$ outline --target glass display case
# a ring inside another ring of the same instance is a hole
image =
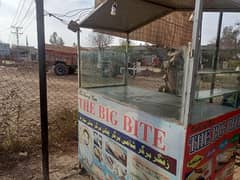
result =
[[[184,55],[184,47],[181,51],[176,51],[177,54],[166,53],[164,62],[166,65],[165,69],[167,69],[168,73],[155,73],[160,75],[152,80],[162,80],[162,84],[157,88],[152,89],[147,86],[149,82],[144,80],[145,76],[141,76],[138,78],[133,77],[132,71],[138,71],[138,69],[128,68],[127,74],[125,73],[126,57],[125,49],[121,50],[113,46],[111,47],[107,47],[103,52],[97,48],[94,48],[81,52],[82,67],[81,74],[81,82],[82,88],[86,88],[95,93],[100,94],[143,111],[150,114],[169,121],[178,121],[180,124],[181,114],[182,95],[181,95],[183,84],[183,71],[185,58]],[[135,57],[128,57],[129,64],[135,64]],[[164,83],[164,74],[168,80]],[[143,73],[150,71],[148,70],[143,70]],[[133,50],[134,53],[137,53]]]

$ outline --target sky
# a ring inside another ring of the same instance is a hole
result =
[[[203,17],[202,32],[202,44],[206,45],[207,44],[210,42],[215,40],[216,38],[218,23],[219,17],[219,13],[215,13],[207,12],[209,13],[204,13]],[[240,13],[224,13],[223,16],[223,22],[222,29],[227,26],[233,26],[237,23],[239,22],[240,24]]]
[[[12,44],[16,44],[16,35],[10,33],[15,30],[10,28],[11,25],[22,25],[23,27],[22,31],[23,33],[20,37],[20,45],[26,45],[26,36],[28,39],[29,45],[37,47],[36,19],[34,15],[35,8],[34,5],[30,6],[31,2],[36,0],[0,0],[0,40]],[[76,34],[67,29],[67,24],[72,18],[63,18],[67,21],[65,24],[59,21],[52,17],[45,16],[45,39],[48,44],[50,36],[55,31],[61,37],[62,37],[66,45],[72,46],[75,41],[76,44]],[[94,0],[44,0],[45,10],[51,13],[65,14],[68,11],[80,8],[94,8]],[[207,43],[216,39],[217,26],[218,22],[218,13],[204,13],[203,24],[203,29],[202,44],[207,44]],[[240,22],[240,14],[234,13],[224,13],[223,24],[225,26],[229,25],[233,25],[237,22]],[[92,44],[90,43],[92,31],[88,30],[83,30],[81,34],[81,46],[89,46]],[[18,16],[14,19],[15,14],[16,15],[17,8],[20,1],[22,2],[24,9],[21,13],[17,13]],[[24,19],[24,17],[27,10],[29,6],[31,7],[29,12]]]
[[[4,42],[16,44],[16,35],[9,33],[15,30],[9,28],[12,24],[13,19],[16,13],[18,4],[20,1],[24,2],[24,0],[1,0],[0,7],[0,40]],[[37,43],[36,22],[36,18],[33,14],[35,7],[31,6],[31,11],[27,15],[23,23],[21,23],[24,17],[25,13],[29,6],[31,2],[36,0],[25,0],[24,9],[23,13],[18,13],[18,18],[16,18],[20,24],[17,23],[16,25],[23,25],[23,29],[21,30],[23,33],[20,37],[20,44],[25,46],[26,42],[26,35],[28,38],[29,45],[36,47]],[[64,14],[69,11],[80,8],[94,8],[94,0],[44,0],[44,9],[51,13],[55,13]],[[46,42],[49,42],[50,35],[55,31],[61,37],[62,37],[66,45],[72,46],[74,42],[77,42],[76,38],[76,34],[67,29],[67,25],[59,21],[52,17],[45,16],[45,36]],[[89,43],[89,35],[92,31],[84,31],[82,34],[82,39],[81,43],[87,46]],[[69,23],[70,18],[65,18]],[[73,19],[76,20],[77,16]]]

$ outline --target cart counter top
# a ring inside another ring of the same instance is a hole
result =
[[[181,97],[171,94],[156,92],[140,88],[129,86],[121,86],[117,87],[113,87],[95,88],[87,89],[97,94],[103,95],[104,97],[113,101],[133,108],[138,109],[144,112],[168,121],[174,121],[179,122],[181,113]],[[213,117],[222,113],[228,112],[234,110],[234,108],[220,105],[213,104],[206,102],[197,102],[193,110],[193,115],[192,119],[194,124],[199,122],[204,121],[209,119],[209,117]]]

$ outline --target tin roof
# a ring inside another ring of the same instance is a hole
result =
[[[203,0],[204,2],[203,1],[204,10],[207,11],[239,11],[240,3],[240,1],[238,0]],[[186,10],[193,10],[195,6],[195,0],[143,0],[148,2],[164,6],[174,10],[181,10],[179,11]]]
[[[195,0],[116,0],[107,0],[95,9],[96,10],[82,21],[79,25],[82,27],[103,30],[124,33],[129,33],[151,22],[172,12],[177,11],[190,11],[194,10],[194,4]],[[224,11],[228,12],[236,11],[240,12],[240,0],[204,0],[204,11]],[[117,12],[115,16],[111,16],[110,13],[112,6],[114,2],[117,2]]]

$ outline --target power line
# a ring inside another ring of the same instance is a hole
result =
[[[79,18],[83,18],[91,13],[89,12],[91,11],[86,11],[88,12],[83,12],[79,14],[78,19],[79,20],[81,19]]]
[[[72,15],[65,15],[67,14],[63,15],[58,14],[54,13],[51,13],[46,10],[45,11],[46,15],[48,15],[50,17],[55,17],[53,18],[57,19],[66,25],[69,23],[61,17],[65,17],[70,18],[77,16],[78,16],[78,20],[81,19],[79,18],[89,14],[92,8],[87,8],[85,9],[76,9],[68,12],[72,12],[78,10],[78,12]]]
[[[65,20],[59,17],[54,14],[51,13],[46,10],[45,9],[46,15],[50,16],[48,17],[53,17],[61,22],[66,25],[69,23]]]
[[[28,17],[30,17],[24,21],[21,25],[23,28],[26,28],[28,24],[28,22],[32,20],[33,17],[35,17],[35,11],[33,8],[29,15]]]
[[[34,10],[33,6],[33,2],[35,1],[32,0],[31,1],[23,17],[19,22],[18,24],[17,22],[18,26],[22,26],[22,24],[27,17],[27,16],[29,13],[32,7],[33,9],[31,10]],[[16,24],[16,26],[17,26],[17,25]]]
[[[72,18],[73,17],[77,16],[82,13],[85,12],[91,11],[89,10],[82,10],[84,11],[80,11],[74,14],[70,15],[65,15],[64,17]]]
[[[23,32],[24,34],[31,25],[34,21],[33,21],[35,18],[36,17],[35,14],[32,16],[32,18],[27,24],[23,30]]]
[[[54,13],[54,15],[61,17],[72,17],[75,15],[69,15],[73,13],[77,14],[81,12],[82,11],[91,10],[95,8],[79,8],[77,9],[71,10],[63,14],[58,13]],[[77,12],[77,13],[74,12],[78,11]]]
[[[11,25],[15,24],[14,23],[20,8],[21,4],[21,2],[23,1],[19,0],[16,12],[12,20]]]
[[[15,24],[14,21],[11,25],[17,26],[16,25],[17,23],[19,18],[20,18],[26,2],[26,0],[23,0],[23,2],[20,7],[19,10],[19,14],[18,12],[16,13]],[[21,1],[22,0],[20,0],[20,1]],[[17,18],[17,19],[16,20],[16,18]]]

